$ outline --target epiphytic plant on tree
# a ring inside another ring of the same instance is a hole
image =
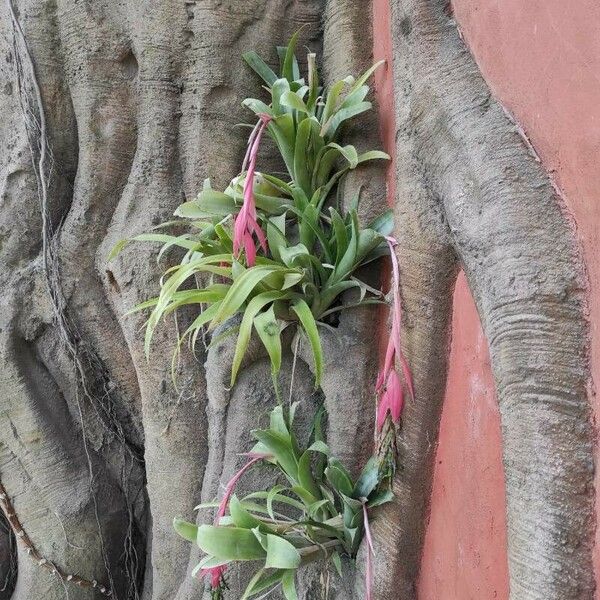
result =
[[[254,329],[269,355],[274,386],[279,398],[278,377],[282,361],[282,332],[290,327],[307,340],[312,352],[316,387],[320,384],[324,361],[318,327],[334,326],[339,311],[384,301],[384,295],[359,278],[358,269],[390,253],[393,261],[393,325],[385,361],[375,388],[381,399],[375,423],[379,432],[389,415],[394,423],[401,417],[404,385],[412,395],[411,377],[400,347],[400,302],[398,292],[398,266],[395,258],[391,210],[363,227],[358,218],[359,195],[345,200],[340,183],[347,173],[368,161],[390,158],[379,150],[360,152],[353,146],[339,144],[342,123],[370,109],[366,82],[378,64],[356,79],[350,76],[324,89],[320,84],[315,55],[309,52],[307,78],[301,77],[295,53],[297,33],[287,47],[279,48],[282,72],[278,75],[253,51],[243,57],[265,82],[271,102],[250,98],[242,102],[259,118],[250,135],[242,168],[223,192],[213,189],[208,178],[198,197],[179,206],[174,215],[183,219],[160,226],[184,226],[184,233],[170,234],[157,230],[131,239],[164,243],[158,258],[175,246],[186,250],[180,262],[163,273],[159,295],[137,306],[134,310],[151,310],[146,326],[145,349],[149,356],[154,331],[162,319],[183,306],[196,305],[200,310],[181,336],[173,358],[175,364],[181,344],[188,339],[193,347],[199,334],[240,315],[239,325],[225,326],[226,334],[238,335],[231,370],[231,385],[235,382]],[[354,558],[364,536],[368,541],[367,578],[371,578],[371,542],[367,510],[391,499],[388,483],[394,469],[390,455],[393,436],[385,435],[376,457],[371,458],[356,481],[330,452],[321,433],[320,416],[316,420],[312,444],[302,449],[292,423],[298,404],[286,408],[281,404],[272,410],[269,429],[252,431],[258,444],[248,453],[248,462],[230,481],[221,502],[205,504],[198,508],[218,508],[213,525],[196,525],[177,519],[174,527],[184,538],[196,542],[206,554],[194,573],[209,576],[214,598],[223,597],[226,565],[238,561],[256,561],[258,566],[243,598],[249,598],[281,584],[286,599],[296,598],[295,572],[303,564],[326,556],[340,570],[340,553]],[[256,463],[266,463],[277,470],[284,484],[238,499],[233,490],[240,477]],[[283,177],[257,170],[259,148],[266,132],[275,143],[288,174]],[[201,287],[189,288],[189,282],[201,277]],[[116,246],[113,255],[120,251],[129,239]],[[403,381],[395,367],[400,363]]]

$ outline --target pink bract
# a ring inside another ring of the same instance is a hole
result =
[[[256,248],[253,235],[255,235],[264,252],[267,252],[267,243],[265,235],[258,223],[254,194],[254,183],[258,151],[264,131],[271,120],[270,116],[263,114],[249,138],[248,147],[242,168],[243,172],[248,164],[243,187],[243,204],[241,209],[234,221],[233,254],[238,258],[243,248],[245,253],[247,266],[251,267],[255,265],[256,259]]]
[[[402,352],[400,336],[401,326],[401,306],[399,292],[399,267],[395,249],[397,242],[393,237],[385,236],[389,247],[392,264],[392,292],[393,296],[392,313],[392,326],[382,370],[378,374],[376,385],[376,392],[381,394],[379,405],[377,411],[377,428],[380,432],[389,411],[394,423],[399,421],[403,407],[404,395],[402,384],[396,368],[396,361],[400,362],[405,382],[411,398],[414,398],[414,390],[412,378],[408,364]]]

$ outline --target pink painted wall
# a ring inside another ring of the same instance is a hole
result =
[[[574,217],[589,276],[593,379],[600,382],[600,6],[597,0],[453,0],[455,15],[465,38],[494,94],[511,113],[522,127],[564,197],[567,209]],[[504,495],[499,422],[486,344],[473,303],[462,277],[455,294],[454,335],[449,382],[438,451],[431,514],[422,566],[419,600],[506,600],[508,596]],[[596,570],[600,574],[600,553],[597,553]]]
[[[453,0],[454,12],[465,39],[496,98],[514,115],[548,170],[575,222],[589,280],[592,374],[595,383],[600,382],[600,150],[600,3],[596,0]],[[506,600],[508,596],[508,572],[506,556],[505,502],[499,418],[486,343],[465,279],[460,276],[455,295],[451,364],[437,457],[431,514],[426,539],[419,590],[419,600]],[[388,152],[393,152],[393,95],[391,91],[391,74],[388,67],[376,73],[376,89],[382,121],[383,143]],[[373,0],[375,33],[374,59],[390,59],[389,0]],[[600,583],[600,533],[597,537],[596,573]],[[394,197],[393,165],[389,170],[390,198]],[[599,415],[600,407],[590,384],[590,395]],[[600,473],[596,485],[600,491]]]

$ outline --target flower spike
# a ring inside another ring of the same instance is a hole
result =
[[[389,412],[394,423],[399,422],[404,402],[404,392],[400,378],[396,368],[396,360],[400,363],[404,378],[410,397],[414,400],[414,388],[412,378],[408,364],[402,352],[400,339],[401,321],[401,306],[399,292],[399,267],[395,249],[397,242],[393,237],[385,236],[389,247],[392,264],[392,291],[393,295],[392,316],[392,326],[382,370],[378,374],[376,385],[376,392],[381,395],[377,413],[377,430],[381,431],[386,417]]]
[[[230,479],[225,488],[225,492],[217,510],[215,517],[214,524],[219,525],[220,518],[224,517],[232,495],[239,480],[244,474],[248,470],[257,462],[272,457],[268,454],[256,453],[249,453],[250,460]],[[223,579],[226,568],[225,564],[216,567],[201,569],[199,573],[199,577],[210,577],[211,586],[214,590],[221,587],[223,583]]]
[[[248,166],[243,188],[243,205],[234,222],[233,253],[238,259],[243,249],[245,253],[246,263],[249,267],[254,266],[256,261],[256,248],[253,236],[254,233],[265,254],[267,250],[267,243],[265,235],[258,223],[254,194],[254,183],[258,150],[264,131],[271,120],[270,116],[262,114],[259,122],[250,135],[247,152],[243,162],[242,171]]]
[[[372,567],[374,552],[367,508],[366,499],[363,499],[362,504],[364,523],[365,535],[367,546],[366,569],[365,576],[366,600],[372,600],[372,582],[373,578]]]

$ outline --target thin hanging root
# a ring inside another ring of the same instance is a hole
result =
[[[6,491],[0,482],[0,507],[5,515],[7,520],[11,527],[19,544],[23,547],[27,555],[39,566],[47,570],[53,575],[64,582],[72,584],[81,588],[92,588],[96,589],[103,595],[107,597],[112,596],[112,591],[101,585],[95,580],[91,581],[75,575],[65,573],[60,569],[51,561],[45,558],[39,553],[22,527]]]
[[[15,0],[5,0],[12,23],[14,64],[20,104],[30,149],[33,169],[37,182],[42,229],[42,255],[47,287],[55,317],[54,322],[63,344],[73,361],[78,384],[77,391],[81,390],[85,399],[96,414],[100,423],[110,440],[115,440],[121,445],[123,457],[143,465],[143,452],[128,441],[116,409],[119,403],[118,391],[113,388],[111,379],[102,361],[93,349],[81,343],[82,337],[75,323],[68,315],[67,304],[62,291],[57,245],[60,226],[53,226],[48,205],[50,184],[52,177],[52,154],[47,133],[46,120],[40,87],[36,75],[33,59],[15,9]],[[139,600],[136,580],[139,563],[131,536],[134,520],[131,497],[126,492],[125,503],[129,517],[128,532],[125,544],[125,564],[130,583],[127,595],[127,600]],[[98,588],[105,596],[112,593],[95,582],[64,574],[51,563],[38,555],[23,531],[11,508],[12,518],[10,522],[22,544],[26,539],[26,552],[43,566],[54,573],[64,581],[73,582],[78,586]],[[77,393],[77,404],[79,411],[84,448],[88,458],[91,492],[94,478],[85,435],[86,430],[81,402]],[[109,584],[113,587],[102,531],[98,523],[98,531]],[[127,481],[122,480],[122,489],[128,490]],[[5,491],[1,488],[4,499],[0,504],[4,510]],[[95,503],[96,517],[98,521],[98,507]]]

